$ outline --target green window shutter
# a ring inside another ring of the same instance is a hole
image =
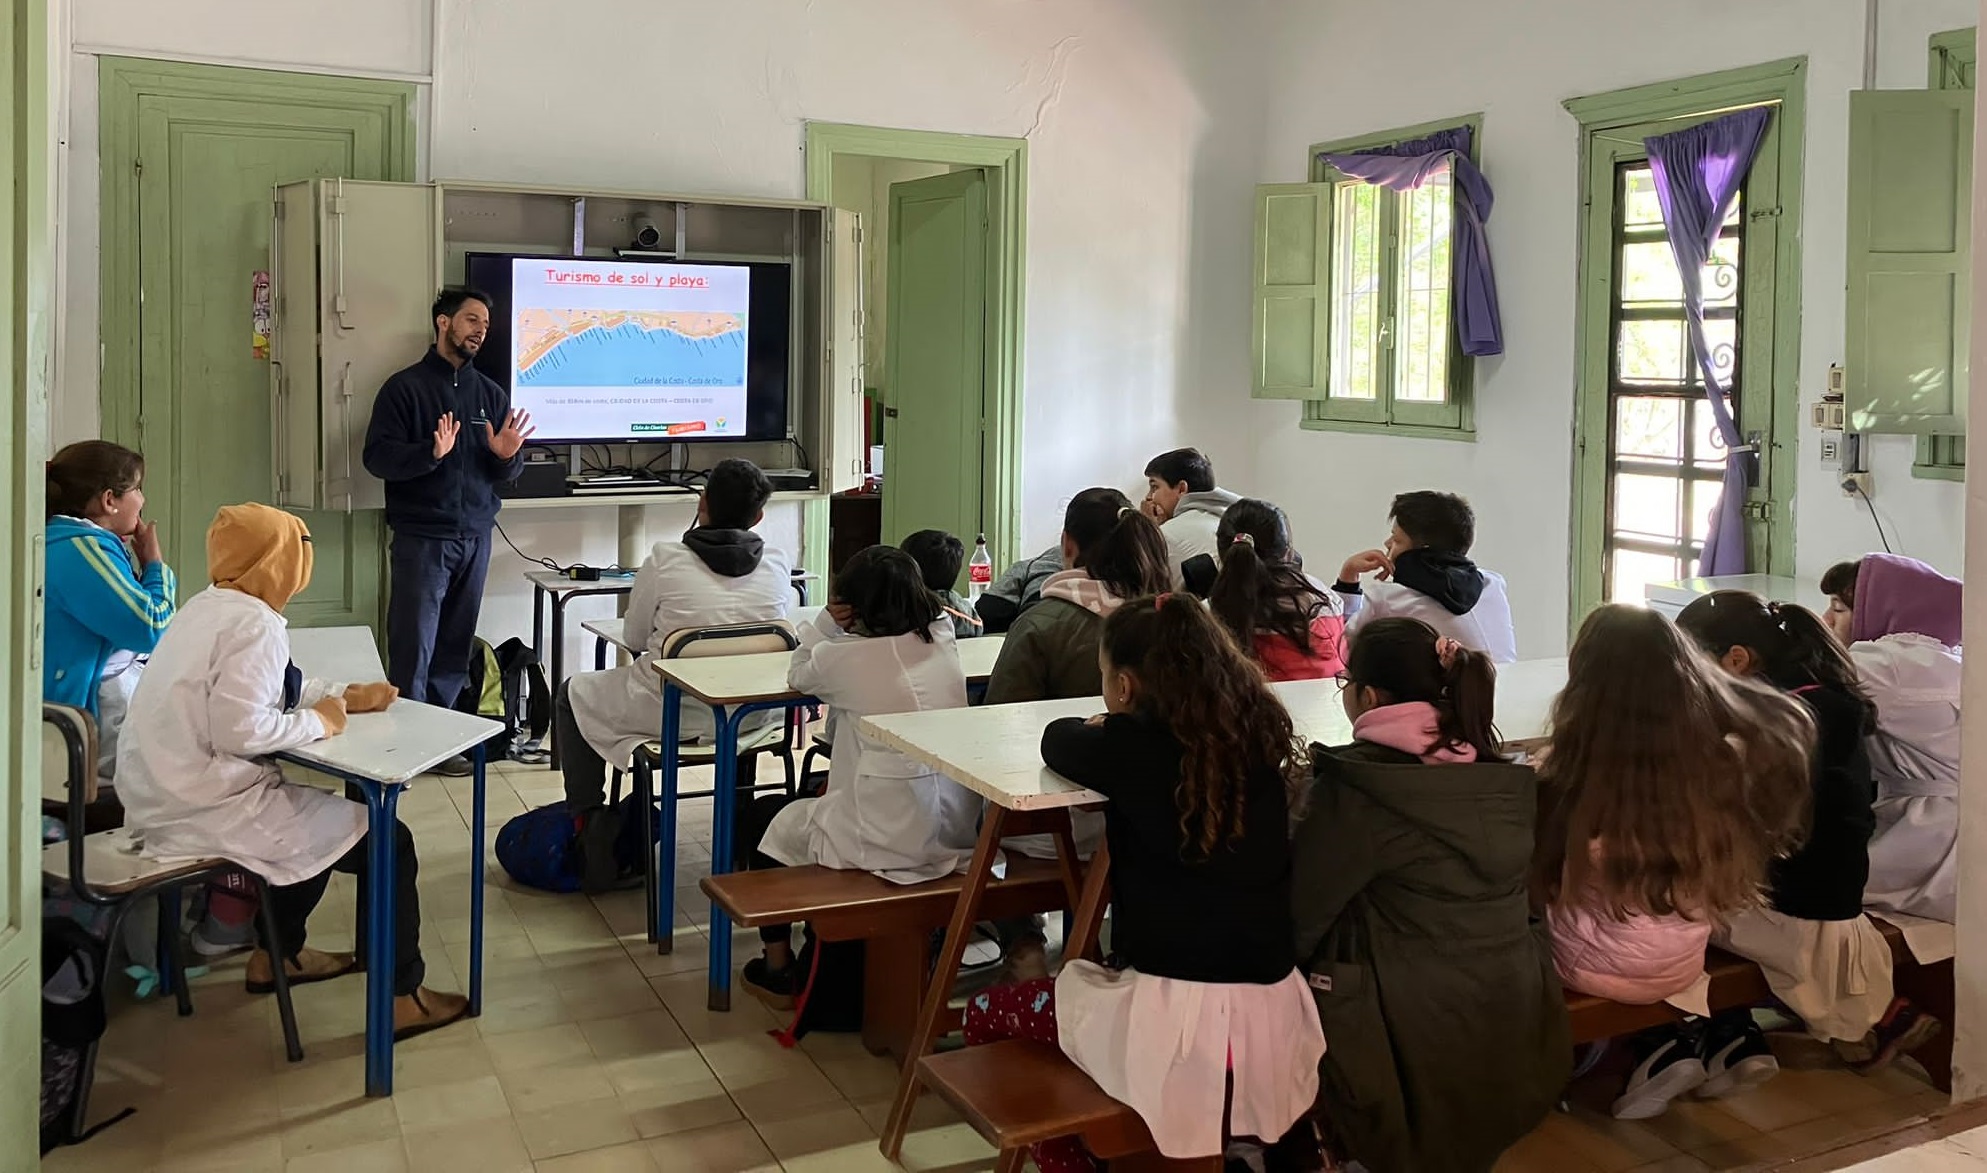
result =
[[[1851,93],[1847,315],[1845,344],[1846,396],[1850,430],[1883,433],[1965,433],[1969,331],[1972,93],[1953,91],[1857,91]]]
[[[1319,400],[1327,397],[1328,354],[1331,184],[1314,183],[1258,186],[1254,241],[1254,310],[1252,326],[1252,393],[1257,398]]]

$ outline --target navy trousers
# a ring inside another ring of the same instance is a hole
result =
[[[453,707],[466,684],[489,559],[489,534],[439,538],[395,533],[391,541],[389,598],[387,620],[388,677],[404,697],[443,707]]]

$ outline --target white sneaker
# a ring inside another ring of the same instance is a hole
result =
[[[1707,1080],[1708,1074],[1693,1039],[1677,1035],[1657,1046],[1632,1073],[1625,1091],[1612,1105],[1612,1115],[1618,1119],[1648,1119],[1663,1114],[1672,1100],[1697,1088]]]

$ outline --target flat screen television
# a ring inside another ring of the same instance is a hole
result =
[[[531,413],[537,443],[595,443],[781,440],[787,438],[791,270],[785,263],[586,258],[473,252],[466,257],[466,283],[494,300],[489,333],[475,361],[479,369],[508,389],[514,407]]]

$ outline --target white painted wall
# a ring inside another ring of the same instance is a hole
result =
[[[1232,487],[1275,498],[1291,509],[1301,545],[1320,567],[1384,535],[1387,501],[1401,490],[1439,486],[1467,494],[1478,507],[1480,560],[1509,577],[1522,655],[1559,651],[1567,636],[1578,180],[1578,125],[1560,104],[1572,97],[1799,55],[1808,56],[1800,383],[1804,404],[1819,397],[1827,367],[1842,357],[1848,91],[1861,85],[1864,21],[1862,0],[1679,0],[1659,5],[1596,4],[1586,0],[1395,0],[1385,5],[1294,0],[1277,8],[1266,67],[1271,75],[1261,181],[1303,180],[1309,143],[1483,111],[1483,163],[1498,197],[1489,228],[1507,334],[1505,355],[1478,364],[1476,444],[1300,432],[1295,405],[1234,404],[1259,438],[1253,480],[1225,475]],[[1875,499],[1896,547],[1955,573],[1961,568],[1962,487],[1910,477],[1911,440],[1880,437],[1874,449]],[[1878,546],[1863,504],[1842,499],[1818,457],[1816,433],[1802,426],[1796,556],[1803,577]],[[1924,86],[1929,33],[1976,23],[1975,0],[1885,0],[1880,25],[1880,87]]]
[[[1246,386],[1247,238],[1261,117],[1259,0],[1009,0],[995,5],[962,0],[777,0],[715,5],[676,0],[439,0],[439,49],[423,138],[432,176],[787,197],[803,194],[803,122],[810,119],[1029,138],[1024,455],[1024,543],[1033,550],[1054,539],[1064,499],[1089,483],[1137,485],[1145,459],[1191,435],[1230,466],[1254,455],[1253,440],[1229,419]],[[426,4],[376,0],[330,6],[287,0],[241,5],[222,0],[72,0],[64,212],[65,333],[54,427],[58,441],[96,434],[96,82],[90,49],[381,74],[426,73],[431,11]],[[505,528],[526,549],[561,560],[612,560],[616,534],[610,510],[510,511]],[[529,629],[521,562],[506,551],[493,560],[484,631],[497,636]],[[769,517],[769,541],[797,547],[797,509]],[[683,510],[650,509],[652,536],[687,525]],[[607,604],[579,602],[575,615],[607,612]]]

